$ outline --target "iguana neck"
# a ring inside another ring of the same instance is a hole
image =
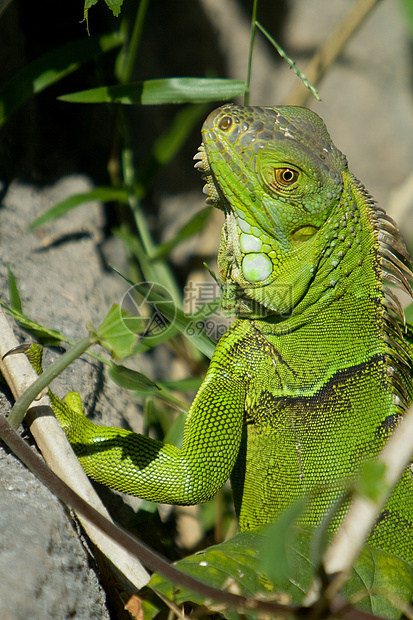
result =
[[[376,204],[363,187],[346,169],[343,173],[343,191],[339,203],[320,231],[325,239],[324,248],[313,252],[309,241],[303,249],[303,259],[294,272],[287,271],[277,274],[276,280],[263,286],[245,282],[236,266],[237,249],[233,240],[237,238],[233,214],[226,212],[226,227],[231,230],[224,230],[219,259],[220,274],[222,281],[224,310],[230,307],[237,316],[243,318],[271,318],[271,323],[284,331],[294,329],[306,322],[314,315],[344,296],[373,299],[377,307],[377,320],[381,317],[394,323],[388,311],[392,311],[403,324],[404,320],[403,312],[396,296],[385,284],[386,279],[412,294],[407,278],[411,277],[409,257],[396,225]],[[271,299],[274,295],[278,297],[285,296],[284,311],[273,313]],[[294,292],[297,288],[302,290],[298,299]],[[289,297],[297,299],[294,305],[289,304]],[[232,239],[232,244],[229,249],[227,239]],[[306,286],[302,287],[301,281],[306,281]]]

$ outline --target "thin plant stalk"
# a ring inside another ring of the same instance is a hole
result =
[[[306,77],[313,85],[317,85],[330,66],[338,57],[347,43],[378,3],[381,0],[355,0],[348,12],[344,17],[330,33],[314,55],[305,69]],[[309,95],[308,91],[303,89],[303,85],[299,83],[292,90],[286,98],[286,103],[290,105],[297,105],[302,106],[306,104]]]
[[[140,0],[129,44],[127,48],[126,56],[120,67],[118,74],[118,78],[121,83],[126,83],[130,81],[136,60],[144,23],[149,3],[149,0]]]
[[[254,0],[253,3],[251,22],[251,30],[249,51],[247,76],[245,93],[244,96],[244,104],[245,106],[249,105],[250,91],[250,86],[252,70],[252,61],[254,42],[256,30],[256,16],[257,12],[258,0]]]

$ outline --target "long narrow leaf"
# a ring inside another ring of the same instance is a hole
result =
[[[144,375],[139,372],[126,367],[120,364],[111,363],[108,373],[112,380],[120,386],[126,389],[148,394],[149,393],[155,393],[161,389],[158,386]]]
[[[20,295],[15,277],[13,273],[9,267],[7,268],[8,274],[8,285],[10,301],[11,307],[18,312],[22,314],[22,307]]]
[[[82,65],[103,53],[107,52],[121,45],[123,41],[120,33],[114,33],[107,35],[102,35],[69,42],[44,54],[28,65],[12,78],[0,93],[0,127],[12,113],[33,95],[45,89],[76,70]]]
[[[270,42],[274,47],[282,58],[287,62],[296,75],[300,78],[303,83],[310,91],[318,101],[322,101],[315,87],[309,82],[307,78],[298,68],[295,63],[285,51],[275,40],[269,33],[260,23],[261,22],[256,21],[255,24],[264,35]]]
[[[59,99],[63,101],[82,103],[118,103],[126,105],[153,105],[160,104],[199,103],[211,101],[228,100],[243,94],[245,89],[245,81],[214,78],[168,78],[166,79],[158,79],[121,85],[103,87],[62,95]]]
[[[128,199],[128,194],[127,190],[122,188],[102,187],[98,187],[88,192],[73,195],[55,205],[33,221],[29,226],[29,231],[63,215],[69,211],[83,204],[95,201],[104,202],[109,202],[113,201],[127,203]]]
[[[19,325],[24,329],[28,331],[41,342],[45,345],[55,346],[59,346],[62,341],[68,342],[71,344],[73,343],[67,339],[58,331],[45,327],[38,323],[30,319],[16,309],[8,306],[0,300],[0,306],[4,308],[7,313],[14,318]]]
[[[186,239],[203,230],[212,212],[212,207],[205,207],[194,215],[188,222],[186,222],[176,234],[172,240],[161,244],[157,247],[152,257],[154,259],[163,258],[170,253],[172,249]]]
[[[178,110],[173,120],[165,132],[160,135],[156,140],[153,147],[152,155],[160,165],[164,165],[172,159],[182,146],[189,136],[194,126],[203,120],[208,112],[207,104],[195,104],[186,106]]]
[[[173,158],[187,139],[195,126],[200,124],[205,117],[208,111],[208,107],[206,103],[201,104],[189,104],[185,106],[177,111],[174,118],[168,127],[155,141],[151,152],[146,160],[136,169],[134,189],[136,194],[139,198],[145,196],[159,170]]]

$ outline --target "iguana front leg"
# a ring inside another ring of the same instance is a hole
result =
[[[71,394],[63,402],[51,392],[50,396],[54,411],[85,471],[94,480],[117,490],[148,500],[165,503],[190,505],[208,501],[224,484],[229,477],[237,457],[241,440],[245,394],[245,389],[241,381],[220,375],[215,370],[201,387],[188,414],[184,431],[183,445],[181,449],[124,429],[100,426],[92,423],[84,416],[78,394]]]

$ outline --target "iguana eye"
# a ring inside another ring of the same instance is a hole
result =
[[[228,116],[224,116],[219,122],[218,125],[219,129],[224,130],[222,131],[227,131],[231,128],[232,124],[232,118]]]
[[[299,177],[299,173],[297,170],[287,167],[283,167],[279,168],[274,168],[274,186],[283,188],[288,187],[295,183]]]

